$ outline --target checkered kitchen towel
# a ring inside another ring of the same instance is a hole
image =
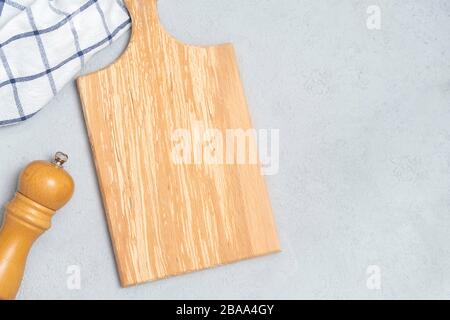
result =
[[[33,116],[55,96],[61,88],[76,76],[90,57],[103,48],[109,45],[130,27],[131,21],[126,8],[122,0],[0,0],[0,126],[8,125],[24,121]]]

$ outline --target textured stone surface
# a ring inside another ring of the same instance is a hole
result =
[[[445,0],[411,1],[394,0],[376,1],[342,0],[245,0],[165,0],[160,3],[160,16],[166,28],[179,39],[196,44],[235,43],[254,124],[258,128],[281,128],[280,172],[267,178],[284,251],[280,254],[127,289],[120,289],[78,97],[74,85],[69,85],[35,118],[21,125],[0,129],[0,204],[12,198],[19,170],[31,160],[47,158],[58,149],[70,154],[68,168],[76,180],[77,188],[73,201],[55,217],[53,229],[39,240],[32,252],[19,299],[145,298],[448,298],[450,291],[450,79],[450,2]],[[93,70],[106,65],[121,53],[127,42],[125,37],[113,47],[99,54],[88,67]],[[372,4],[381,8],[381,30],[370,30],[366,27],[367,9]],[[68,290],[66,273],[70,265],[80,266],[81,274],[81,290]],[[372,264],[381,269],[381,290],[368,290],[366,270]]]

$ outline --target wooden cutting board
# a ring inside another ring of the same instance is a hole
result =
[[[192,141],[204,141],[203,147],[213,144],[212,153],[216,152],[220,138],[193,139],[197,132],[213,129],[224,134],[229,129],[251,129],[252,127],[232,45],[227,44],[214,47],[195,47],[184,44],[171,37],[162,27],[158,18],[156,0],[127,0],[127,4],[133,19],[133,29],[130,44],[118,61],[108,68],[81,78],[77,81],[118,267],[122,285],[127,286],[246,259],[279,251],[279,243],[265,182],[258,163],[237,164],[232,162],[211,164],[198,156],[198,148],[192,147],[194,155],[190,163],[185,157],[191,149],[181,148],[181,162],[176,160],[178,147],[189,140],[179,132],[192,132]],[[256,142],[250,138],[249,148],[256,146]],[[200,155],[207,152],[200,148]]]

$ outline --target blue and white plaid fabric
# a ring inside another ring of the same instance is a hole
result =
[[[8,125],[24,121],[33,116],[44,106],[70,81],[78,74],[90,57],[100,50],[109,45],[130,27],[131,21],[126,8],[122,0],[0,0],[0,126]]]

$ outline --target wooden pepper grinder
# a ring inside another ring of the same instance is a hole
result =
[[[0,231],[0,299],[15,299],[17,293],[21,283],[29,250],[36,239],[51,227],[51,219],[55,212],[66,204],[72,197],[74,190],[74,183],[72,177],[61,167],[68,160],[68,156],[58,151],[53,162],[41,161],[35,161],[29,164],[20,175],[18,190],[13,200],[7,205],[3,225]]]

